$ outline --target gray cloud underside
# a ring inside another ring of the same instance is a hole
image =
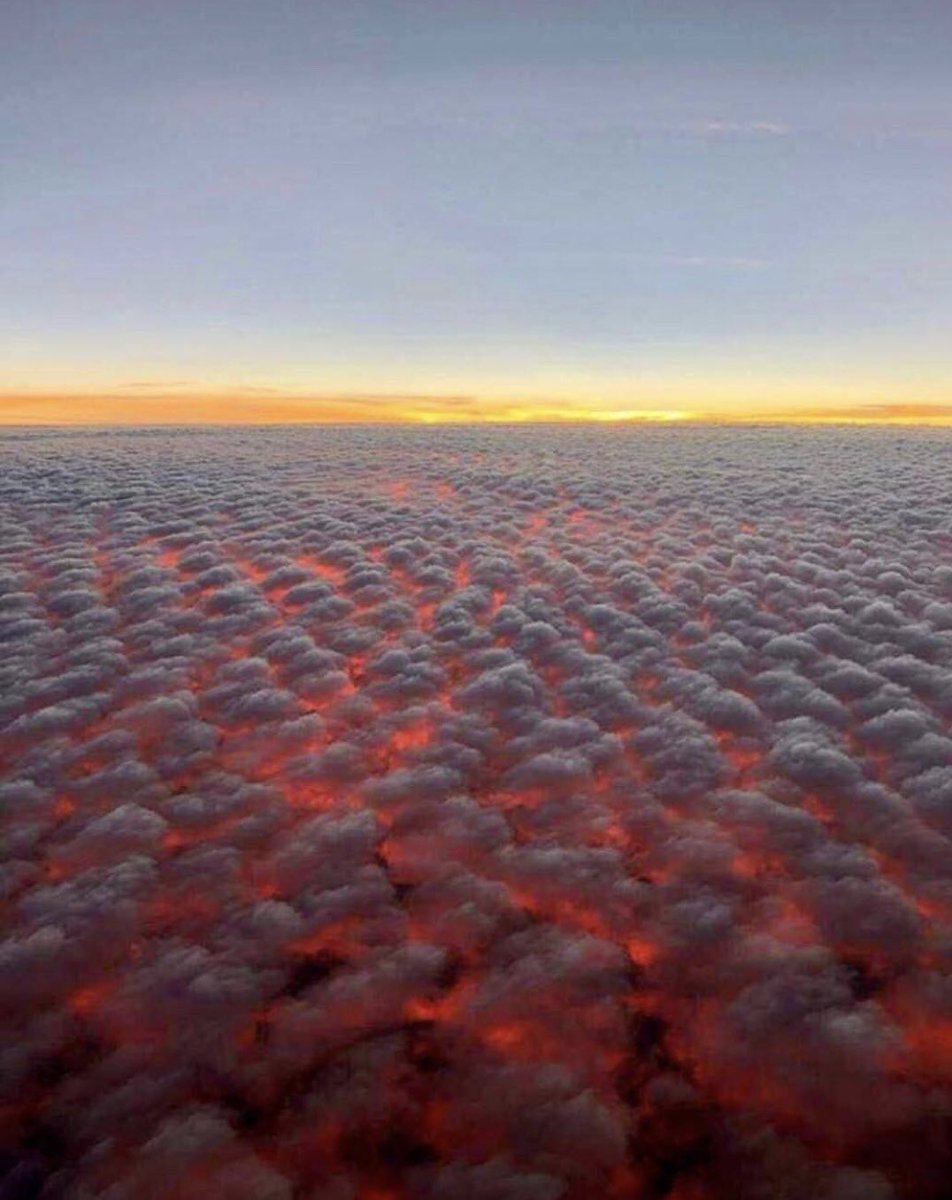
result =
[[[952,573],[951,440],[940,432],[554,429],[12,433],[0,451],[0,810],[6,938],[0,946],[4,1197],[493,1200],[623,1197],[764,1200],[940,1200],[946,1189],[952,1104]]]

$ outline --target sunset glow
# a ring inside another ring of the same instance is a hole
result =
[[[253,425],[385,423],[430,425],[554,423],[641,424],[722,423],[757,424],[952,425],[952,404],[907,402],[812,405],[733,405],[721,407],[704,395],[682,401],[683,406],[642,406],[575,396],[569,398],[415,395],[320,394],[282,393],[277,389],[222,390],[196,392],[137,387],[115,392],[69,394],[31,392],[0,395],[0,425]]]
[[[0,1200],[952,1200],[952,0],[0,0]]]

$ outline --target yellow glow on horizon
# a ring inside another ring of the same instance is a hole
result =
[[[684,410],[646,409],[627,409],[595,410],[588,414],[588,419],[598,422],[610,423],[615,422],[621,423],[642,421],[655,422],[672,422],[698,420],[698,414]]]
[[[649,409],[575,409],[570,407],[552,408],[545,404],[533,406],[514,406],[489,409],[478,414],[405,410],[395,419],[404,422],[430,425],[484,423],[488,424],[565,423],[665,423],[703,420],[702,414],[681,410]]]
[[[930,402],[847,394],[799,395],[787,385],[759,392],[777,397],[773,405],[754,401],[749,383],[734,394],[722,382],[714,389],[653,391],[645,404],[623,403],[618,395],[508,396],[482,392],[451,394],[308,392],[265,387],[180,388],[173,383],[147,382],[99,391],[0,391],[0,425],[250,425],[340,423],[391,423],[424,425],[525,423],[670,424],[713,423],[749,424],[952,425],[952,404],[943,397]]]

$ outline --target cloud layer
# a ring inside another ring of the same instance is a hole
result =
[[[7,438],[0,464],[0,740],[5,940],[0,947],[2,1198],[284,1200],[663,1200],[941,1200],[952,1160],[952,519],[948,483],[952,444],[939,432],[702,429],[321,429],[294,431],[23,432]]]

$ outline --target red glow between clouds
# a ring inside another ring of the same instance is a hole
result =
[[[854,538],[832,528],[823,500],[868,485],[878,466],[860,457],[848,481],[817,478],[797,528],[729,438],[716,443],[748,494],[761,489],[757,520],[742,515],[738,486],[669,466],[626,492],[627,460],[596,434],[597,469],[585,476],[545,440],[531,452],[492,440],[500,463],[491,471],[460,433],[440,465],[428,444],[350,434],[325,459],[284,458],[272,440],[209,453],[175,442],[168,467],[131,439],[126,494],[110,500],[104,446],[66,443],[90,502],[49,521],[38,499],[63,451],[14,446],[5,486],[16,526],[3,555],[11,644],[26,647],[2,744],[11,856],[0,1001],[19,1046],[1,1123],[19,1177],[66,1188],[28,1195],[341,1200],[716,1200],[724,1196],[835,1200],[941,1200],[952,1077],[952,867],[943,797],[951,762],[947,578],[928,533],[897,533],[886,516],[854,513]],[[882,565],[867,570],[874,536]]]

